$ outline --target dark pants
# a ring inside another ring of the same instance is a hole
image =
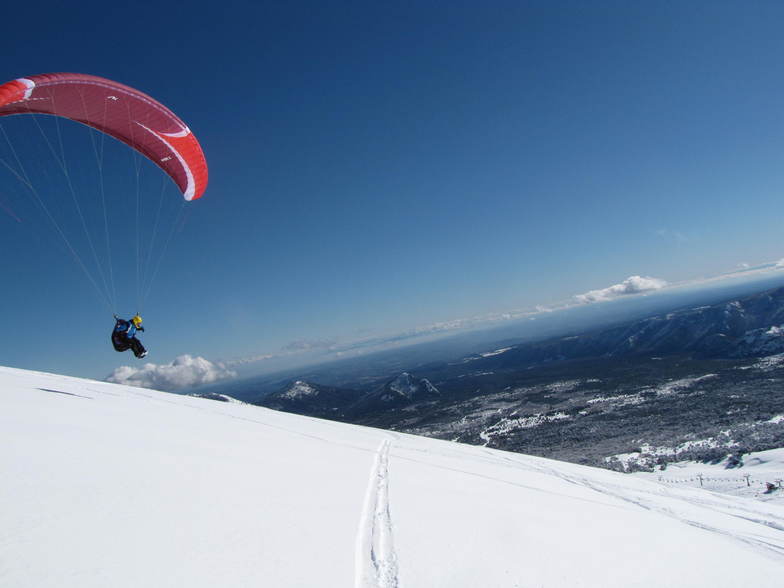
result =
[[[123,334],[112,334],[112,343],[116,351],[121,352],[131,349],[136,357],[139,358],[144,353],[145,349],[142,344],[137,338],[133,337],[129,339]]]

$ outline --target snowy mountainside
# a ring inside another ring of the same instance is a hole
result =
[[[702,487],[713,491],[784,504],[784,448],[749,453],[739,457],[731,456],[715,463],[707,463],[691,461],[685,461],[669,463],[665,468],[659,468],[651,472],[637,472],[632,475],[648,479],[654,479],[664,484],[697,487]]]
[[[439,394],[439,391],[425,378],[418,380],[407,372],[403,372],[394,380],[385,386],[385,393],[381,398],[386,401],[392,400],[393,394],[398,395],[410,400],[425,394]]]
[[[358,400],[349,406],[345,407],[344,413],[350,421],[361,415],[374,414],[386,414],[390,411],[399,410],[405,411],[416,408],[422,402],[430,402],[440,399],[440,391],[426,378],[419,378],[408,372],[403,372],[367,393],[360,396]]]
[[[286,398],[292,399],[310,396],[316,396],[319,394],[319,390],[313,387],[307,383],[302,381],[297,381],[282,395]]]
[[[565,587],[730,586],[776,585],[784,571],[784,506],[669,485],[585,466],[283,413],[240,403],[225,402],[9,368],[0,368],[0,472],[0,585],[16,587],[125,587],[304,586],[374,588],[460,588],[531,586]]]
[[[667,461],[720,459],[728,453],[760,451],[784,446],[784,423],[774,424],[769,419],[784,412],[784,287],[764,291],[657,309],[657,313],[624,322],[614,319],[589,330],[564,331],[558,337],[527,341],[497,340],[446,361],[425,362],[416,357],[394,363],[395,369],[341,364],[286,375],[289,380],[306,378],[310,386],[340,385],[357,391],[330,405],[322,398],[303,397],[297,404],[272,403],[246,395],[253,403],[291,412],[349,422],[609,468],[649,467]],[[674,449],[624,463],[607,458],[632,453],[644,446]],[[412,381],[428,382],[417,391],[410,392]],[[701,439],[714,439],[716,443],[693,444]]]
[[[367,392],[355,389],[333,387],[315,383],[298,380],[288,384],[280,390],[265,396],[255,403],[260,406],[314,417],[353,421],[360,414],[384,412],[392,408],[405,409],[421,401],[428,401],[440,397],[440,391],[426,378],[417,378],[406,371]]]
[[[190,394],[190,396],[224,402],[242,403],[242,401],[236,399],[230,396],[224,394],[209,392],[207,393],[198,393]]]
[[[353,390],[320,385],[300,380],[296,380],[280,391],[267,395],[263,401],[263,406],[276,410],[298,413],[306,413],[310,416],[338,419],[343,416],[345,406],[354,402],[361,396],[361,392]]]
[[[784,352],[784,330],[780,326],[784,321],[784,288],[777,288],[737,299],[706,306],[680,309],[617,326],[536,343],[519,345],[498,356],[482,356],[479,362],[488,369],[497,369],[510,363],[533,365],[551,361],[601,356],[624,357],[649,354],[659,355],[691,353],[701,357],[753,357]]]

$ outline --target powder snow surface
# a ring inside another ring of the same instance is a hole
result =
[[[0,586],[9,587],[311,587],[399,588],[582,587],[778,586],[784,573],[784,507],[692,488],[677,488],[632,476],[539,458],[280,413],[268,409],[0,367]]]

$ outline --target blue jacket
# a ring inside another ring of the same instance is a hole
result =
[[[114,330],[115,333],[120,333],[124,334],[126,338],[130,339],[134,337],[137,331],[136,326],[130,321],[126,321],[122,319],[117,319],[116,324]]]

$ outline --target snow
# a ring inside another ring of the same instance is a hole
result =
[[[784,362],[784,354],[776,354],[761,358],[760,360],[753,364],[748,366],[742,366],[735,369],[743,370],[754,369],[762,371],[771,371],[780,367]]]
[[[651,468],[656,465],[656,458],[661,456],[676,457],[691,450],[696,449],[724,448],[728,451],[737,447],[737,442],[732,439],[731,430],[721,432],[715,437],[710,437],[703,439],[685,441],[673,447],[665,446],[653,446],[647,443],[642,443],[639,451],[616,454],[605,458],[606,462],[611,463],[618,460],[623,466],[626,471],[632,465],[643,466]]]
[[[564,420],[568,420],[572,417],[561,411],[559,411],[551,415],[539,413],[531,416],[514,418],[505,417],[478,434],[487,443],[491,442],[493,436],[508,436],[512,431],[537,427],[549,423]]]
[[[682,391],[691,387],[695,384],[702,381],[718,377],[717,374],[707,374],[702,376],[691,378],[685,378],[671,381],[661,386],[655,390],[657,396],[668,396]]]
[[[0,587],[29,588],[274,586],[379,588],[574,587],[735,586],[778,585],[784,568],[784,506],[556,461],[276,412],[258,407],[0,367],[0,473]]]
[[[630,405],[642,404],[645,400],[639,392],[634,394],[621,394],[613,397],[600,396],[592,398],[586,402],[590,405],[600,403],[610,403],[620,407]]]
[[[389,389],[398,394],[406,397],[410,399],[423,390],[429,393],[440,393],[427,379],[423,379],[416,381],[408,372],[403,372],[389,385]],[[395,397],[391,395],[384,395],[381,399],[387,401],[391,400]]]
[[[697,383],[717,377],[717,374],[707,374],[699,377],[685,378],[670,381],[657,387],[644,389],[643,391],[632,394],[621,394],[614,396],[597,396],[587,400],[587,404],[590,405],[601,403],[611,405],[618,407],[641,404],[655,399],[645,396],[644,392],[649,392],[655,395],[656,398],[666,397],[689,390]],[[697,390],[693,393],[698,393],[701,391]]]
[[[480,356],[484,358],[491,357],[505,353],[513,348],[511,347],[506,347],[489,352],[481,353]]]
[[[513,347],[506,347],[487,352],[480,353],[477,355],[472,356],[462,359],[459,363],[467,363],[472,361],[476,361],[483,358],[487,358],[499,355],[507,352],[513,349]],[[459,365],[454,363],[448,365]]]
[[[307,383],[302,381],[296,381],[286,392],[282,394],[282,397],[290,399],[295,399],[318,395],[318,390],[314,388]]]
[[[566,381],[561,381],[552,383],[544,386],[544,390],[551,393],[562,393],[572,391],[577,389],[583,382],[580,380],[568,380]]]
[[[702,487],[713,491],[765,501],[775,502],[784,505],[784,489],[767,492],[767,483],[776,484],[784,479],[784,448],[775,449],[744,454],[740,465],[732,465],[727,458],[719,463],[707,463],[688,461],[669,463],[665,469],[652,472],[638,472],[633,475],[656,480],[665,484],[698,487]]]
[[[195,393],[190,395],[191,396],[216,400],[224,402],[237,403],[245,403],[235,398],[224,394],[214,393]]]
[[[404,372],[393,381],[389,386],[391,390],[407,397],[411,398],[418,389],[418,385],[408,373]]]

